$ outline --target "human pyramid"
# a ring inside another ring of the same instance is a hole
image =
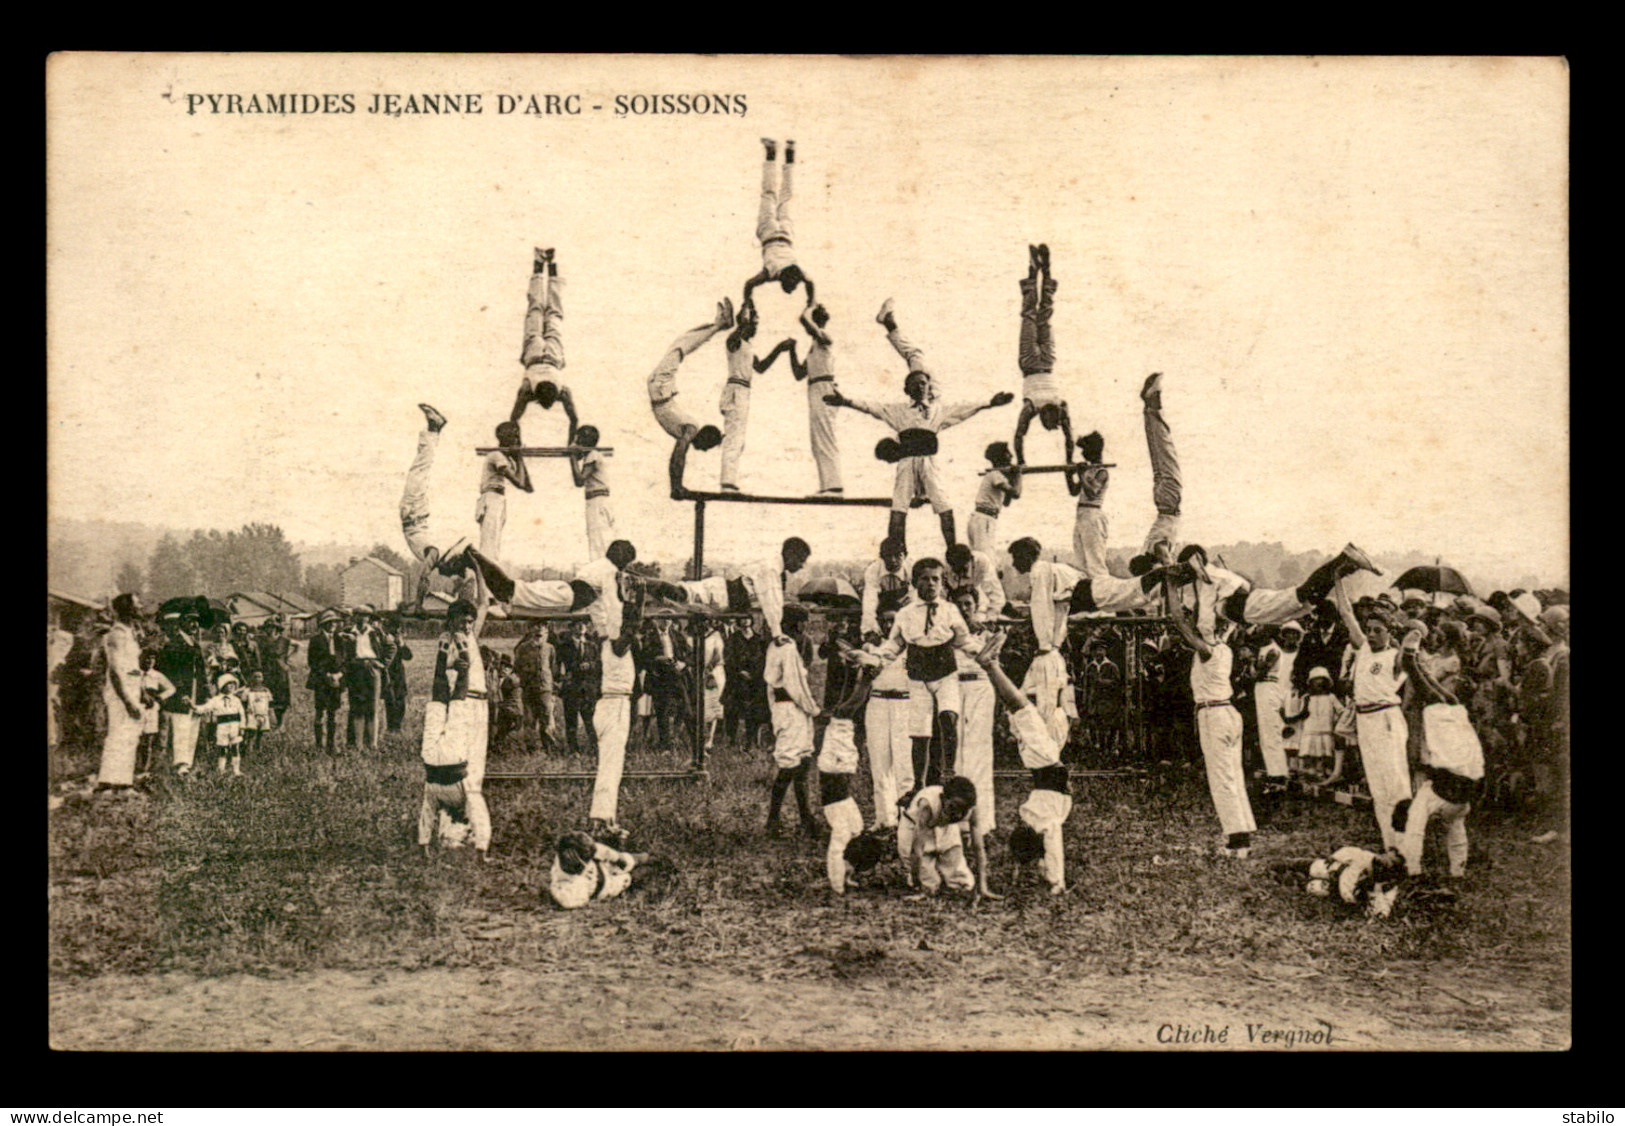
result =
[[[1395,805],[1410,797],[1396,679],[1401,674],[1383,622],[1355,619],[1341,580],[1358,569],[1378,569],[1350,544],[1295,588],[1268,591],[1210,562],[1202,546],[1180,544],[1181,476],[1171,429],[1163,414],[1163,375],[1152,374],[1140,389],[1156,514],[1127,578],[1107,570],[1108,529],[1101,508],[1111,469],[1098,431],[1074,439],[1049,328],[1057,286],[1047,245],[1030,245],[1018,346],[1023,403],[1011,444],[992,443],[961,542],[935,463],[941,433],[981,411],[1013,403],[1013,392],[945,405],[922,351],[903,336],[890,298],[876,318],[907,367],[901,400],[874,402],[847,397],[836,385],[831,317],[796,257],[790,215],[796,149],[766,139],[758,229],[762,269],[746,281],[738,311],[723,297],[712,319],[677,336],[647,379],[651,412],[674,443],[667,470],[672,498],[754,500],[738,488],[752,381],[786,354],[795,380],[808,384],[809,438],[820,488],[797,503],[858,503],[844,497],[835,419],[842,406],[869,415],[892,429],[875,454],[896,467],[885,540],[865,576],[860,629],[832,637],[824,707],[814,700],[799,644],[808,611],[786,600],[787,577],[803,569],[812,550],[801,536],[785,538],[777,557],[716,576],[668,582],[628,572],[638,553],[611,513],[606,449],[565,382],[560,267],[553,249],[536,250],[524,324],[522,381],[494,448],[482,449],[478,545],[444,544],[432,532],[426,489],[446,417],[429,404],[401,501],[402,534],[419,565],[415,586],[419,606],[434,570],[461,581],[440,640],[421,747],[426,774],[418,843],[458,843],[471,831],[477,851],[487,854],[492,828],[482,792],[486,752],[486,682],[477,639],[489,611],[524,617],[586,611],[601,645],[602,687],[593,718],[599,757],[586,828],[558,841],[550,886],[555,900],[568,908],[620,894],[651,868],[645,854],[631,852],[617,818],[635,674],[631,650],[646,606],[658,601],[695,613],[759,611],[770,639],[765,675],[776,740],[767,832],[779,836],[781,803],[793,789],[804,833],[815,833],[807,782],[816,753],[823,811],[831,829],[826,868],[835,893],[893,851],[905,862],[909,884],[931,894],[944,887],[989,897],[986,837],[994,829],[993,732],[996,702],[1004,704],[1031,785],[1009,843],[1016,859],[1038,863],[1052,894],[1066,891],[1062,829],[1073,805],[1060,752],[1067,726],[1059,701],[1069,618],[1078,614],[1160,610],[1196,655],[1190,676],[1210,791],[1231,858],[1247,857],[1255,825],[1244,786],[1240,716],[1231,703],[1229,629],[1236,624],[1284,624],[1333,601],[1360,642],[1354,680],[1362,749],[1385,845]],[[533,492],[527,457],[566,457],[583,496],[590,558],[570,581],[513,579],[501,559],[507,487]],[[1038,653],[1019,688],[998,664],[1010,607],[994,560],[999,515],[1021,496],[1024,474],[1059,471],[1076,502],[1072,537],[1077,566],[1044,557],[1045,544],[1026,536],[1009,545],[1012,566],[1031,580],[1030,619]],[[686,410],[677,381],[685,360],[724,331],[727,374],[719,404],[723,427],[702,423]],[[805,357],[792,338],[757,356],[755,290],[774,281],[788,294],[805,288]],[[937,514],[947,549],[944,559],[906,560],[907,512],[924,503]],[[565,446],[525,448],[519,425],[531,403],[568,416]],[[877,816],[867,832],[850,787],[860,759],[853,729],[864,716]],[[688,454],[722,447],[719,490],[700,494],[684,485]],[[1064,437],[1064,463],[1029,467],[1025,440],[1032,420]]]

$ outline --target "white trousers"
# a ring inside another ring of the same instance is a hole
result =
[[[841,801],[823,807],[823,813],[830,827],[831,833],[826,855],[826,868],[830,886],[837,892],[844,892],[849,868],[844,858],[845,848],[852,839],[863,831],[863,821],[860,809],[853,798],[849,797]]]
[[[1259,683],[1255,687],[1255,702],[1260,748],[1267,774],[1282,778],[1289,773],[1283,734],[1284,721],[1280,709],[1285,697],[1280,684]]]
[[[514,616],[521,616],[526,611],[541,613],[549,611],[568,611],[574,602],[575,592],[567,580],[517,580],[514,585],[514,593],[509,606]]]
[[[589,817],[614,823],[617,819],[619,789],[624,770],[626,746],[631,724],[631,699],[624,695],[606,695],[599,698],[594,711],[594,727],[598,748],[597,774],[592,795]]]
[[[1074,549],[1079,569],[1088,577],[1104,576],[1111,577],[1106,562],[1108,531],[1107,517],[1099,506],[1079,505],[1076,509],[1074,532]]]
[[[98,785],[128,786],[133,784],[136,755],[143,727],[142,718],[131,718],[123,702],[110,686],[104,686],[102,694],[107,714],[107,728],[104,738],[97,778]]]
[[[1255,831],[1257,827],[1247,797],[1242,756],[1242,720],[1239,712],[1232,706],[1198,708],[1197,725],[1211,795],[1223,832],[1227,835]]]
[[[781,165],[773,161],[764,161],[756,236],[762,244],[763,267],[770,278],[776,278],[783,269],[795,262],[791,240],[794,233],[788,206],[793,194],[793,180],[794,164],[787,162]]]
[[[1246,624],[1277,625],[1296,620],[1308,614],[1314,608],[1298,600],[1296,588],[1274,589],[1255,589],[1247,594],[1243,614]]]
[[[992,832],[996,827],[993,763],[993,733],[996,696],[992,684],[986,679],[959,682],[961,710],[960,735],[953,772],[968,778],[976,787],[977,799],[972,815],[973,827],[983,833]]]
[[[1413,800],[1409,812],[1405,832],[1398,846],[1410,876],[1422,873],[1422,860],[1426,831],[1430,818],[1439,816],[1447,825],[1446,843],[1450,875],[1456,877],[1464,876],[1469,850],[1469,843],[1465,820],[1471,809],[1470,805],[1447,802],[1433,790],[1431,779],[1424,779]]]
[[[745,449],[747,428],[749,418],[750,388],[730,382],[725,384],[721,404],[721,411],[724,421],[724,434],[721,449],[721,462],[720,481],[723,486],[737,486],[739,462]]]
[[[966,539],[972,550],[993,554],[997,551],[996,540],[998,523],[997,518],[978,511],[973,510],[967,519],[966,530]]]
[[[488,492],[479,494],[475,515],[480,528],[480,552],[489,559],[500,560],[503,535],[506,517],[506,493]]]
[[[782,769],[793,769],[812,753],[814,731],[811,717],[793,702],[770,700],[770,708],[775,738],[773,756],[776,765]]]
[[[826,492],[843,489],[843,484],[839,461],[839,451],[834,420],[838,409],[824,402],[822,396],[835,388],[834,382],[808,383],[808,401],[809,433],[811,451],[818,470],[820,491]]]
[[[565,368],[565,361],[559,322],[563,317],[561,294],[563,279],[559,277],[548,278],[545,274],[533,273],[527,289],[527,310],[525,318],[521,362],[528,369],[533,365],[548,365],[556,369]],[[556,373],[531,373],[534,378],[557,379]]]
[[[935,718],[938,713],[961,713],[961,693],[957,674],[953,673],[932,682],[909,680],[909,723],[911,736],[926,738],[932,735]]]
[[[609,504],[609,496],[588,497],[585,502],[586,529],[590,558],[595,560],[605,556],[609,544],[618,538],[616,526]]]
[[[173,712],[168,714],[169,718],[169,747],[173,765],[178,768],[184,766],[189,769],[193,766],[199,737],[200,723],[198,716],[188,713]]]
[[[936,514],[951,511],[951,507],[942,488],[935,456],[905,457],[896,466],[891,510],[897,512],[909,512],[914,497],[924,495]]]
[[[945,884],[954,890],[969,891],[975,887],[975,878],[968,865],[962,841],[962,827],[957,824],[924,831],[928,838],[919,861],[918,877],[920,886],[927,893],[934,893]],[[898,845],[900,854],[906,862],[911,858],[916,828],[907,818],[901,820],[898,829]]]
[[[428,484],[438,446],[439,432],[425,428],[419,435],[415,457],[406,475],[399,511],[404,538],[413,557],[421,562],[429,548],[437,546],[433,538],[428,500]]]
[[[897,799],[914,787],[909,715],[909,700],[871,696],[866,704],[865,727],[874,795],[875,816],[878,825],[895,827],[898,822]]]
[[[1358,748],[1385,849],[1398,847],[1401,835],[1392,829],[1392,810],[1401,801],[1412,796],[1406,750],[1408,727],[1399,706],[1394,706],[1373,712],[1356,714],[1355,722],[1358,735]]]

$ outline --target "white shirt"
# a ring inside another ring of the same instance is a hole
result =
[[[600,696],[617,695],[631,696],[637,674],[635,663],[630,646],[624,654],[618,655],[614,652],[612,641],[606,638],[601,643],[601,669]]]
[[[963,845],[962,825],[970,821],[972,815],[967,815],[964,821],[938,825],[943,798],[943,786],[938,785],[922,788],[904,813],[913,823],[924,854],[941,854]]]
[[[861,597],[862,609],[860,628],[865,634],[879,632],[877,612],[879,594],[884,590],[901,590],[905,593],[904,604],[914,601],[914,594],[908,580],[909,566],[905,555],[896,572],[888,571],[884,560],[878,558],[870,562],[864,571]]]
[[[1004,497],[1013,489],[1004,471],[995,469],[981,477],[974,501],[974,508],[978,510],[991,510],[997,513],[1004,505]]]
[[[1384,704],[1396,704],[1400,702],[1399,689],[1406,676],[1400,669],[1400,648],[1392,645],[1381,651],[1372,651],[1369,644],[1355,651],[1353,661],[1354,701],[1356,707]]]
[[[622,618],[622,604],[619,592],[618,579],[619,571],[613,562],[602,557],[577,568],[576,578],[590,585],[597,593],[597,598],[586,608],[595,630],[601,638],[616,637],[620,635]]]
[[[902,608],[898,613],[891,634],[877,652],[884,659],[889,660],[896,657],[909,646],[930,647],[948,644],[967,650],[980,649],[980,644],[971,634],[958,608],[949,602],[941,599],[934,603],[916,601]],[[925,625],[929,617],[931,623],[929,628]]]
[[[769,691],[770,701],[774,696],[773,689],[784,689],[792,698],[792,702],[808,715],[816,715],[820,709],[813,698],[806,671],[797,646],[793,642],[785,645],[769,644],[764,669],[764,680]]]
[[[1016,740],[1023,767],[1033,770],[1060,764],[1060,750],[1036,707],[1026,707],[1009,713],[1010,728]]]
[[[985,621],[998,616],[1006,601],[1005,594],[998,568],[988,553],[973,550],[968,581],[978,592],[978,607],[976,617],[977,621]],[[950,574],[954,586],[962,581],[957,574]]]
[[[1077,583],[1086,577],[1082,572],[1065,563],[1039,559],[1031,569],[1031,612],[1034,631],[1040,652],[1048,651],[1064,642],[1068,612],[1064,609],[1057,613],[1056,604],[1069,604]]]
[[[1199,705],[1210,702],[1231,700],[1232,694],[1231,676],[1233,655],[1228,645],[1222,642],[1211,645],[1211,656],[1204,659],[1200,653],[1195,654],[1192,662],[1190,680],[1194,702]]]
[[[608,491],[604,458],[594,450],[582,456],[579,460],[579,468],[584,491],[589,496],[594,493]]]
[[[899,433],[912,428],[938,432],[968,419],[986,406],[986,402],[964,402],[946,406],[934,400],[916,404],[912,399],[880,403],[864,400],[848,399],[851,407],[886,423]]]

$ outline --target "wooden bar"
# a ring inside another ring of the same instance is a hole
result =
[[[1065,465],[1016,466],[984,469],[978,475],[983,476],[996,471],[1022,475],[1062,472],[1075,469],[1116,468],[1116,463],[1085,463],[1080,462]]]
[[[703,492],[685,491],[683,495],[672,498],[680,501],[749,503],[818,506],[844,506],[889,507],[892,503],[889,497],[874,498],[811,496],[798,497],[784,496],[764,496],[727,492]]]
[[[596,781],[596,772],[586,771],[563,771],[559,772],[489,772],[484,776],[486,781],[543,780]],[[706,772],[691,770],[643,771],[627,770],[622,774],[623,780],[650,780],[673,779],[702,781],[707,778]]]
[[[484,455],[497,452],[527,457],[566,457],[593,451],[611,457],[615,449],[603,447],[478,447],[475,452],[480,455]]]

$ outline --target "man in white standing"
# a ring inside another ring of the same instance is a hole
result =
[[[116,596],[111,604],[114,621],[100,642],[106,670],[102,694],[108,720],[97,775],[97,793],[129,793],[134,782],[136,755],[142,732],[140,645],[137,629],[143,615],[138,595],[126,592]]]
[[[1353,700],[1359,751],[1385,850],[1399,847],[1402,835],[1392,827],[1394,806],[1412,796],[1406,749],[1408,728],[1401,709],[1400,687],[1406,675],[1400,668],[1400,651],[1392,645],[1389,621],[1377,602],[1370,603],[1362,615],[1357,616],[1341,579],[1333,587],[1333,600],[1348,632],[1352,651]]]
[[[792,350],[792,366],[796,378],[807,382],[810,448],[820,477],[817,496],[837,497],[844,495],[839,459],[839,448],[834,426],[835,408],[825,400],[825,395],[834,389],[833,340],[828,330],[829,313],[821,303],[803,310],[800,321],[812,341],[804,364],[798,363]]]
[[[1242,752],[1242,719],[1232,701],[1232,652],[1225,640],[1230,628],[1229,623],[1219,622],[1211,641],[1201,636],[1182,612],[1171,615],[1176,634],[1194,654],[1190,676],[1198,733],[1211,796],[1223,831],[1227,836],[1224,854],[1232,859],[1246,859],[1250,854],[1251,835],[1257,828],[1246,791]]]
[[[492,559],[500,559],[506,516],[506,488],[509,483],[526,493],[534,491],[525,459],[510,451],[520,448],[522,439],[519,424],[506,420],[496,427],[496,436],[500,449],[485,455],[481,462],[480,490],[475,516],[481,530],[480,551]]]
[[[884,403],[851,399],[836,391],[825,396],[826,404],[849,407],[878,419],[896,431],[896,439],[877,444],[877,455],[896,464],[893,495],[888,524],[888,537],[905,538],[907,514],[917,497],[925,496],[938,516],[945,543],[950,547],[956,540],[954,514],[942,488],[935,459],[939,433],[985,410],[1009,404],[1015,398],[1010,392],[999,392],[986,402],[963,402],[944,407],[938,402],[932,377],[923,367],[923,354],[899,333],[889,298],[876,318],[887,330],[888,339],[910,367],[904,383],[905,400]]]
[[[728,373],[719,405],[724,421],[721,455],[720,490],[738,494],[738,469],[746,444],[752,376],[766,371],[783,351],[789,351],[793,369],[795,365],[794,342],[789,340],[782,341],[763,357],[757,358],[749,344],[756,334],[758,324],[756,311],[752,308],[740,312],[736,326],[725,342]]]

